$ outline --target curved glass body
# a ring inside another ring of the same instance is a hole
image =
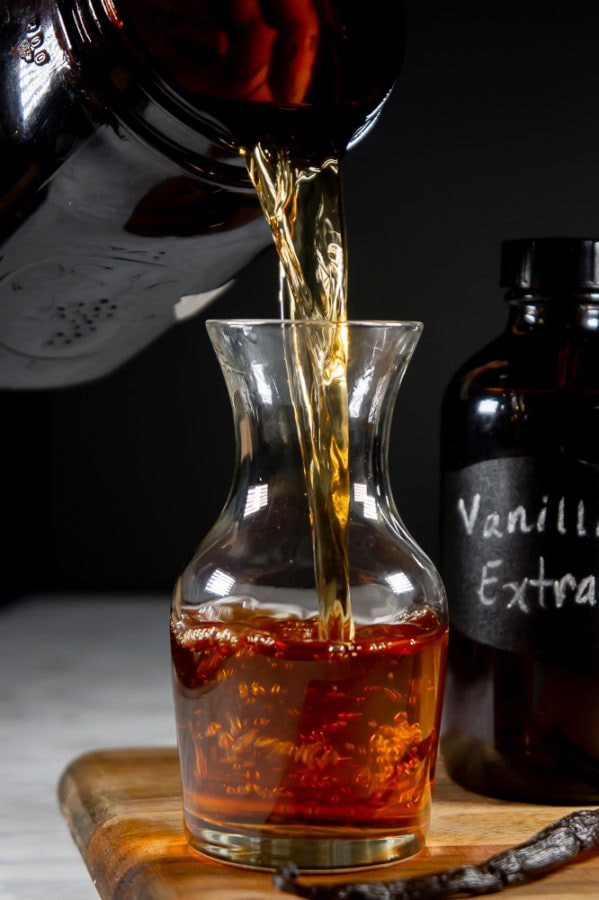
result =
[[[599,626],[597,586],[599,563],[599,310],[596,296],[579,295],[532,296],[511,300],[508,326],[503,334],[463,365],[453,378],[444,397],[442,427],[443,505],[444,530],[442,572],[448,593],[452,627],[442,748],[450,776],[470,789],[495,796],[539,802],[599,803]]]
[[[444,589],[432,564],[405,529],[393,503],[387,472],[389,429],[394,399],[420,331],[416,323],[352,323],[348,324],[347,388],[349,435],[349,513],[347,523],[348,578],[354,634],[348,641],[322,638],[314,566],[313,537],[296,416],[289,391],[290,347],[338,327],[325,322],[210,322],[208,328],[228,386],[236,425],[237,459],[231,492],[222,514],[181,575],[174,593],[171,624],[175,700],[187,830],[192,845],[204,853],[241,864],[274,868],[291,859],[305,870],[348,867],[388,862],[419,851],[425,841],[436,755],[447,633]]]

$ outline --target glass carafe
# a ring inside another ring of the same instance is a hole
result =
[[[435,767],[447,640],[446,599],[437,571],[403,526],[392,498],[387,461],[391,416],[397,391],[420,334],[419,323],[349,323],[347,327],[347,417],[349,436],[349,498],[346,536],[353,636],[343,640],[322,638],[314,568],[313,535],[297,422],[288,382],[297,375],[291,350],[299,344],[327,339],[327,330],[340,327],[328,322],[211,321],[207,327],[227,384],[235,420],[237,455],[232,488],[221,515],[181,575],[175,588],[171,618],[174,689],[187,833],[192,847],[208,855],[244,865],[273,869],[291,859],[304,871],[382,864],[414,854],[424,847]]]

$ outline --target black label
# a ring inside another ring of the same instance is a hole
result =
[[[482,643],[510,651],[576,655],[599,647],[599,465],[548,458],[504,458],[484,462],[445,475],[443,495],[443,575],[448,594],[451,620],[463,633]]]

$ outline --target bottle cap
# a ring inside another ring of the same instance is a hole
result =
[[[504,241],[502,245],[500,286],[508,288],[507,298],[534,296],[552,297],[574,293],[599,293],[599,239],[564,237],[547,237]]]

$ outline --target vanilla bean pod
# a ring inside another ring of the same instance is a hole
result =
[[[572,861],[580,854],[599,847],[599,810],[582,810],[566,816],[539,832],[526,842],[495,855],[480,864],[457,867],[439,873],[395,881],[381,882],[305,885],[297,880],[299,873],[293,864],[288,865],[273,877],[273,884],[280,890],[311,900],[441,900],[495,893],[510,887],[533,881]]]

